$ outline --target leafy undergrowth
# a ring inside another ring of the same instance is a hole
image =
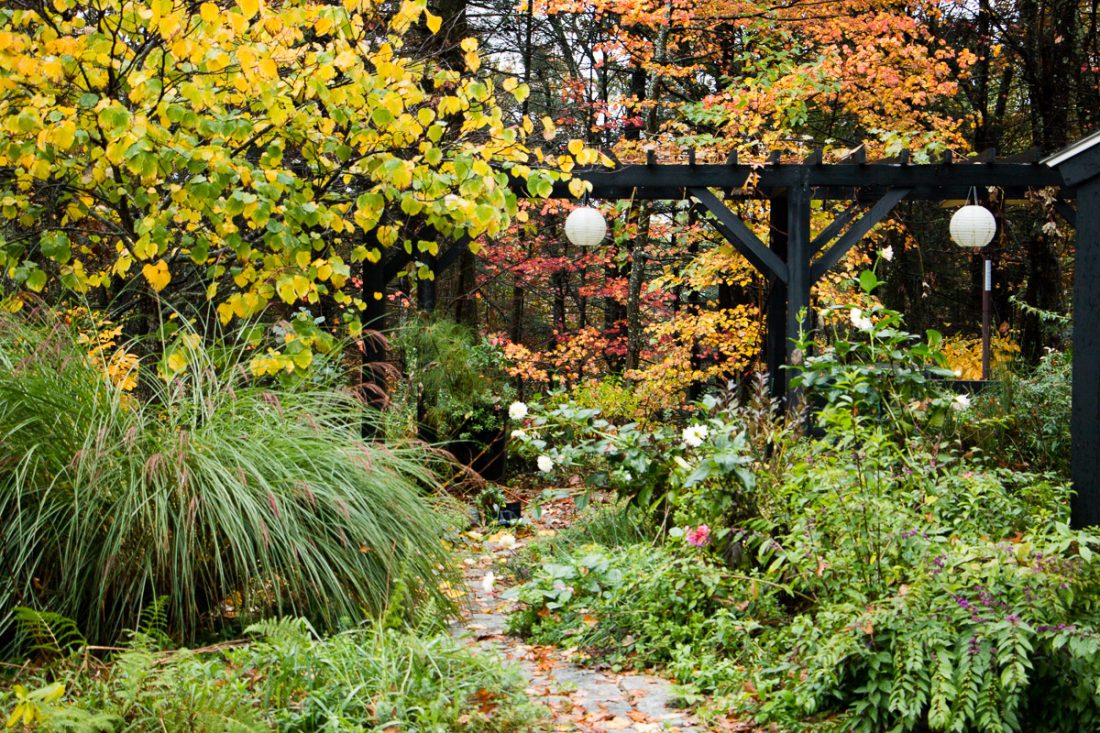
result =
[[[160,652],[156,637],[137,633],[128,649],[113,658],[109,666],[89,668],[82,656],[21,677],[20,684],[0,693],[0,708],[9,714],[9,725],[16,730],[88,732],[99,731],[307,732],[324,731],[352,733],[410,731],[438,733],[506,733],[539,730],[544,709],[529,702],[524,694],[525,680],[514,670],[473,651],[447,634],[420,634],[375,624],[318,639],[303,619],[262,622],[248,629],[255,639],[243,644],[224,644],[212,650]]]
[[[778,730],[935,731],[1095,731],[1100,717],[1100,534],[1068,528],[1070,488],[1053,474],[1008,470],[960,440],[970,400],[939,391],[927,376],[940,365],[936,333],[921,342],[900,330],[898,315],[877,307],[866,315],[852,309],[857,332],[808,358],[798,378],[819,404],[814,438],[754,408],[706,401],[686,428],[618,426],[592,410],[532,405],[521,449],[552,455],[553,467],[611,477],[621,493],[647,510],[596,514],[590,524],[528,550],[512,628],[537,640],[582,648],[603,664],[663,667],[711,711],[736,711]]]

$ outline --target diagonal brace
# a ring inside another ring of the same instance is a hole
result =
[[[812,240],[810,248],[811,257],[828,245],[830,241],[840,233],[855,217],[860,212],[862,208],[858,203],[854,203],[841,214]]]
[[[775,277],[785,283],[788,276],[786,263],[774,252],[770,249],[720,200],[707,188],[689,188],[689,192],[718,220],[712,223],[717,231],[759,270],[766,275]]]
[[[810,275],[810,282],[817,282],[825,273],[839,262],[841,258],[877,224],[884,219],[904,197],[910,193],[911,189],[895,189],[890,191],[874,204],[871,209],[843,234],[836,241],[819,259],[812,263]]]
[[[1069,224],[1074,227],[1076,227],[1076,218],[1077,211],[1073,205],[1062,199],[1060,199],[1055,202],[1054,207],[1058,214]]]
[[[470,239],[467,235],[463,234],[449,247],[438,256],[435,265],[434,271],[438,274],[446,270],[455,262],[459,255],[469,247]],[[396,249],[391,255],[384,260],[382,265],[384,272],[385,282],[388,283],[393,280],[402,269],[412,261],[413,256],[402,249]]]

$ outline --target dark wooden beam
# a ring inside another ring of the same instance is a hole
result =
[[[392,282],[397,276],[412,260],[412,256],[403,249],[396,249],[385,257],[382,264],[384,283]]]
[[[894,208],[909,193],[905,188],[889,192],[873,206],[869,212],[862,217],[838,238],[834,244],[817,260],[813,263],[810,274],[811,282],[815,282],[839,262],[841,258],[877,224],[889,214]]]
[[[810,247],[811,257],[832,241],[855,217],[862,209],[858,202],[852,204],[849,208],[840,214],[813,239]]]
[[[1033,147],[1023,152],[1002,158],[999,163],[1037,163],[1041,160],[1042,156],[1040,148]]]
[[[769,388],[772,397],[783,398],[786,394],[787,376],[783,368],[787,359],[786,325],[787,303],[787,287],[785,281],[772,276],[768,281],[765,317],[766,328],[765,357],[769,379]],[[773,198],[770,203],[770,212],[769,243],[771,251],[781,260],[786,262],[788,257],[788,202],[786,196]]]
[[[424,253],[421,260],[432,276],[428,278],[416,278],[416,293],[418,306],[420,310],[430,314],[434,312],[437,302],[437,284],[435,278],[438,272],[436,256]]]
[[[463,234],[436,258],[435,269],[436,274],[443,273],[453,265],[459,257],[469,246],[470,241],[469,237]],[[388,285],[413,259],[413,256],[403,249],[394,249],[384,260],[383,266],[385,281]]]
[[[467,235],[463,234],[437,258],[436,266],[438,274],[448,270],[468,248],[471,240]]]
[[[1096,287],[1100,280],[1100,177],[1095,176],[1100,168],[1093,168],[1094,176],[1081,184],[1077,193],[1077,237],[1074,280],[1071,429],[1071,475],[1075,492],[1071,502],[1071,523],[1076,529],[1100,525],[1100,405],[1100,288]]]
[[[881,198],[889,190],[903,188],[910,190],[909,198],[936,200],[965,197],[972,187],[1000,187],[1011,197],[1017,197],[1032,189],[1048,186],[1061,186],[1063,182],[1059,171],[1040,164],[994,162],[990,164],[834,164],[808,165],[793,163],[756,167],[738,164],[664,164],[653,166],[631,165],[613,169],[575,169],[573,174],[593,184],[592,196],[599,199],[634,198],[677,200],[684,188],[712,188],[732,191],[735,196],[758,199],[770,199],[806,176],[814,199],[852,199],[854,189],[861,200]],[[562,198],[569,197],[567,184],[557,183],[552,196]],[[528,196],[525,181],[517,180],[512,189],[520,196]],[[757,186],[750,190],[743,189],[745,182],[752,173],[758,176]]]
[[[385,340],[382,334],[386,327],[386,290],[385,267],[380,263],[371,263],[365,260],[362,264],[362,298],[365,304],[362,341],[362,393],[367,404],[376,409],[382,409],[386,402],[385,363],[386,355]],[[361,429],[364,440],[378,438],[379,421],[365,414]],[[367,246],[380,246],[370,231]]]
[[[787,278],[787,268],[785,264],[712,192],[704,188],[690,188],[689,192],[708,211],[717,219],[716,229],[744,256],[759,270],[767,276],[774,276],[785,282]]]
[[[786,336],[787,366],[800,363],[807,355],[795,353],[794,344],[804,333],[808,333],[812,321],[811,310],[811,290],[813,282],[810,270],[810,237],[811,195],[808,181],[809,175],[805,172],[802,179],[788,190],[787,219],[788,274],[787,283]],[[793,405],[795,396],[791,389],[788,378],[786,392],[789,407]]]
[[[1070,225],[1076,227],[1077,212],[1073,205],[1066,201],[1060,199],[1055,201],[1054,207],[1056,212]]]

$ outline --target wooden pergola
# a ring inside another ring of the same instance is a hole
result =
[[[998,160],[992,150],[970,159],[957,159],[949,153],[932,163],[912,163],[905,152],[898,158],[868,162],[860,150],[838,163],[824,163],[819,152],[800,162],[786,162],[776,153],[764,164],[746,164],[732,158],[721,164],[698,164],[690,151],[685,163],[659,164],[651,153],[646,164],[574,170],[573,174],[591,184],[590,196],[597,199],[691,200],[698,214],[770,281],[766,310],[766,361],[774,392],[782,394],[790,390],[785,367],[793,359],[793,343],[809,325],[812,286],[903,200],[965,200],[973,189],[999,188],[1008,199],[1020,199],[1030,190],[1051,186],[1060,189],[1058,212],[1077,228],[1073,345],[1073,482],[1077,492],[1071,508],[1074,526],[1100,525],[1100,155],[1099,132],[1042,161],[1037,152]],[[728,204],[748,199],[769,201],[769,241],[762,241]],[[400,251],[379,267],[365,269],[364,291],[383,292],[386,285],[413,257]],[[848,202],[845,210],[819,232],[811,231],[811,208],[815,200]],[[469,242],[460,239],[429,263],[438,273],[454,262]],[[385,302],[367,298],[366,326],[377,328],[385,319]],[[434,288],[429,286],[420,295],[422,308],[434,306]],[[553,197],[572,198],[564,184],[556,184]],[[526,186],[517,181],[516,194],[527,196]],[[1078,200],[1077,210],[1068,202]]]

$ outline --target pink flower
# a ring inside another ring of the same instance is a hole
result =
[[[689,530],[686,534],[686,540],[690,545],[698,547],[706,547],[710,542],[710,532],[709,528],[705,523],[695,528]]]

